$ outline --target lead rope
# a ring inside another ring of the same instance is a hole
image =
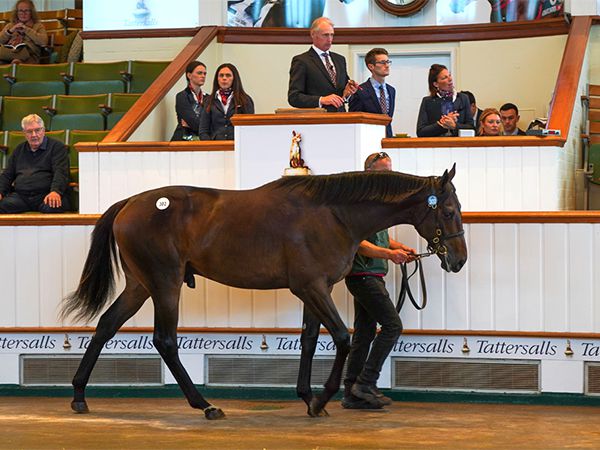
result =
[[[408,268],[407,270],[408,263],[403,263],[399,265],[402,273],[402,281],[398,301],[396,307],[397,312],[400,313],[407,295],[414,307],[418,310],[424,309],[427,303],[427,292],[423,269],[421,258],[427,257],[436,253],[434,252],[429,252],[416,255],[414,270],[408,276]],[[420,280],[423,299],[421,305],[418,304],[413,295],[409,284],[409,280],[418,270]]]

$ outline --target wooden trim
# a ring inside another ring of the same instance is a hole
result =
[[[513,223],[517,224],[524,223],[600,223],[600,211],[562,211],[516,212],[509,211],[505,212],[462,212],[463,223]]]
[[[553,338],[559,338],[600,339],[600,333],[588,332],[558,332],[534,331],[488,330],[455,330],[433,329],[404,329],[402,335],[449,336],[479,336],[512,337]],[[302,328],[279,328],[213,327],[177,327],[178,333],[252,334],[301,334]],[[75,327],[0,327],[0,334],[13,333],[93,333],[97,328],[87,326]],[[150,333],[154,332],[154,327],[123,327],[117,332],[124,333]],[[321,329],[320,334],[328,334],[327,330]]]
[[[562,223],[566,224],[573,223],[600,223],[600,211],[544,211],[540,212],[462,212],[463,223],[512,223],[516,224],[523,223]],[[0,226],[58,226],[94,225],[101,215],[97,214],[12,214],[0,215]]]
[[[83,225],[94,225],[100,216],[96,214],[53,214],[30,213],[26,214],[6,214],[0,215],[0,226],[48,226]]]
[[[600,109],[600,98],[589,98],[588,100],[588,104],[589,108],[594,109]]]
[[[355,45],[362,44],[386,44],[433,43],[524,38],[549,36],[567,34],[570,28],[563,18],[553,18],[540,21],[529,21],[515,22],[440,26],[394,27],[342,28],[335,28],[335,43]],[[257,28],[235,27],[219,27],[218,42],[229,44],[311,44],[308,28]]]
[[[591,96],[600,96],[600,85],[596,85],[590,84],[588,86],[588,95]]]
[[[477,137],[449,137],[427,138],[384,138],[381,142],[382,148],[388,149],[401,148],[430,148],[434,149],[438,148],[459,147],[533,147],[548,146],[563,147],[566,142],[566,138],[560,137],[548,136],[544,137],[536,136],[503,136],[497,137],[479,136]]]
[[[557,79],[549,114],[548,129],[556,129],[561,130],[561,135],[564,137],[568,136],[572,116],[585,55],[592,23],[591,17],[587,16],[579,16],[573,18]]]
[[[126,141],[163,98],[175,83],[181,78],[185,68],[189,62],[195,60],[198,56],[212,41],[217,33],[217,27],[202,27],[171,63],[157,78],[130,109],[126,112],[122,118],[114,127],[102,142],[111,142]]]
[[[376,114],[368,113],[318,113],[264,114],[237,114],[231,117],[231,122],[236,126],[278,125],[295,124],[318,124],[322,125],[337,124],[365,124],[386,125],[391,121],[391,117],[383,114]]]
[[[142,38],[187,37],[191,37],[197,34],[200,28],[174,28],[170,29],[160,29],[118,30],[83,31],[81,34],[82,39],[86,40],[115,39]]]
[[[85,142],[77,143],[75,147],[79,153],[92,152],[197,152],[220,151],[234,151],[234,141],[230,140],[222,141],[193,141],[189,142],[185,141],[161,142],[103,142],[97,143]]]

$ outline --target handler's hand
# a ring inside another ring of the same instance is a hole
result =
[[[56,192],[52,191],[44,198],[44,203],[49,206],[53,208],[57,208],[61,206],[62,204],[62,200],[60,195]]]
[[[399,264],[409,262],[415,259],[413,254],[402,249],[390,249],[389,259],[396,264]]]

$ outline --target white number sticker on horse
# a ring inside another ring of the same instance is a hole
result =
[[[170,203],[169,199],[165,197],[160,197],[156,202],[156,208],[160,210],[164,210],[168,208],[170,204]]]

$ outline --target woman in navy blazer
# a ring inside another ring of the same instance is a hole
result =
[[[445,65],[433,64],[429,71],[428,80],[430,95],[423,98],[420,108],[417,123],[417,136],[422,137],[453,136],[458,136],[458,129],[473,129],[473,123],[469,99],[465,94],[455,92],[452,79]]]
[[[228,63],[223,63],[216,70],[213,82],[213,90],[206,105],[206,113],[202,115],[200,120],[199,135],[201,140],[234,140],[234,128],[231,122],[231,117],[235,114],[254,114],[254,106],[252,98],[244,91],[239,73],[236,67],[232,64]]]

